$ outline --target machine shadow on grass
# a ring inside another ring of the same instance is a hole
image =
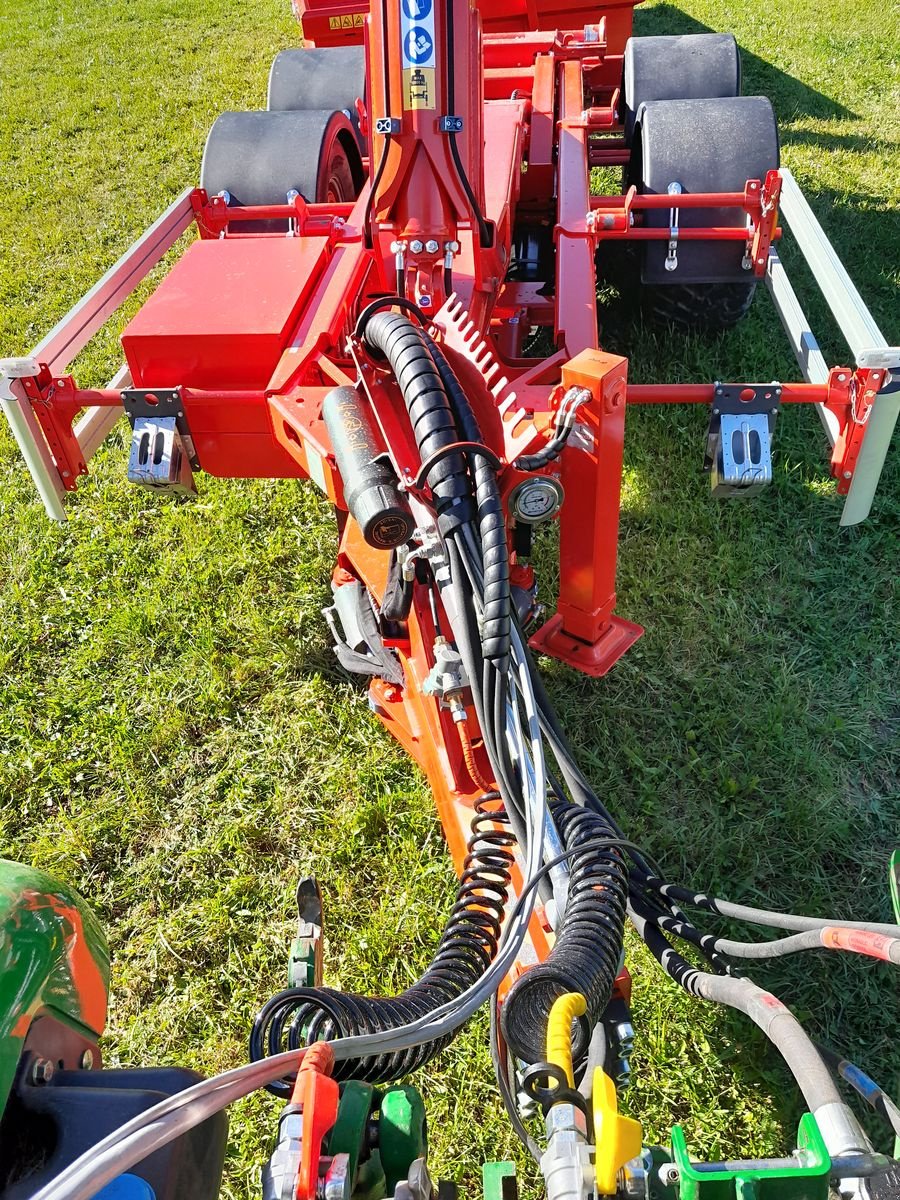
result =
[[[857,118],[857,114],[835,100],[812,88],[741,46],[742,72],[742,87],[744,94],[768,95],[773,101],[777,116],[782,121],[801,115],[819,119],[842,119]],[[648,9],[639,6],[634,12],[634,36],[706,34],[720,32],[690,16],[675,5],[664,3]]]

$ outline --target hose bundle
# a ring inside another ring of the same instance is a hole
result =
[[[573,1036],[572,1053],[576,1062],[585,1055],[591,1031],[608,1004],[620,963],[628,893],[627,871],[622,854],[617,849],[594,849],[597,840],[615,836],[608,822],[597,813],[560,798],[550,800],[550,810],[567,852],[586,847],[571,858],[568,896],[564,916],[553,947],[545,961],[529,969],[513,986],[503,1007],[501,1022],[505,1041],[519,1058],[532,1063],[545,1058],[544,1034],[554,1000],[567,993],[582,993],[588,1007],[584,1019],[578,1022]]]

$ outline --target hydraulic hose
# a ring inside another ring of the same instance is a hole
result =
[[[575,1084],[574,1070],[572,1058],[572,1035],[571,1028],[573,1020],[584,1015],[586,1011],[585,997],[578,993],[568,993],[558,998],[552,1006],[548,1020],[546,1044],[546,1061],[564,1071],[569,1088],[574,1088]]]
[[[416,442],[423,463],[460,440],[450,403],[422,331],[406,317],[398,313],[379,312],[366,322],[363,338],[367,346],[383,355],[389,362],[401,391],[411,421]],[[451,452],[435,463],[428,472],[427,481],[434,497],[439,531],[445,536],[475,516],[466,461],[461,452]]]
[[[410,418],[422,462],[426,463],[437,453],[463,440],[480,443],[482,437],[468,401],[447,361],[430,338],[403,314],[384,312],[373,315],[364,326],[363,339],[368,346],[384,355],[393,369]],[[483,455],[472,453],[475,490],[474,504],[466,458],[462,452],[450,452],[428,470],[427,481],[434,497],[440,533],[448,537],[477,517],[482,544],[485,578],[484,609],[481,639],[483,657],[505,671],[508,657],[510,606],[509,557],[504,514],[494,471]]]
[[[531,1063],[544,1059],[546,1030],[555,1000],[567,993],[582,993],[586,1003],[585,1018],[575,1026],[572,1043],[572,1058],[577,1062],[585,1056],[592,1028],[600,1018],[610,998],[618,970],[624,938],[624,925],[628,892],[627,870],[622,855],[614,847],[598,851],[591,843],[614,835],[608,823],[597,813],[560,798],[550,800],[549,807],[567,853],[585,845],[585,851],[573,854],[565,912],[554,946],[545,961],[527,970],[512,988],[500,1014],[504,1036],[509,1046],[519,1058]]]
[[[367,997],[326,987],[286,989],[272,997],[258,1014],[251,1033],[250,1056],[255,1061],[317,1041],[376,1034],[400,1028],[464,994],[485,972],[497,954],[510,880],[514,835],[509,831],[506,814],[495,793],[487,793],[476,802],[468,853],[460,880],[456,901],[432,962],[421,978],[400,995],[392,998]],[[334,1078],[383,1083],[398,1079],[421,1067],[453,1039],[453,1033],[402,1050],[339,1060]],[[267,1087],[274,1095],[290,1095],[290,1085],[282,1079]]]
[[[473,452],[471,456],[481,547],[485,606],[482,629],[485,659],[498,662],[498,669],[503,670],[508,649],[511,602],[509,571],[509,550],[505,515],[495,469],[484,456]],[[433,340],[425,333],[426,341],[447,394],[463,439],[475,443],[482,442],[482,433],[469,401],[447,359]]]

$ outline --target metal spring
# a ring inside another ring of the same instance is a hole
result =
[[[392,998],[372,998],[324,987],[287,989],[270,998],[255,1018],[250,1040],[250,1056],[253,1061],[320,1040],[388,1032],[422,1016],[460,995],[481,977],[497,953],[514,858],[511,847],[516,842],[498,792],[486,792],[477,799],[455,904],[442,934],[435,956],[422,977],[402,994]],[[450,1042],[453,1034],[409,1049],[338,1061],[333,1075],[339,1080],[351,1078],[385,1084],[419,1069]],[[270,1085],[268,1090],[281,1097],[291,1094],[292,1078]]]

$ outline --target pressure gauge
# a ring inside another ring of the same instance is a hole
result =
[[[539,523],[550,519],[556,515],[560,508],[564,498],[563,488],[557,479],[547,476],[541,476],[525,480],[516,487],[511,494],[509,504],[510,510],[516,520],[531,524]]]

